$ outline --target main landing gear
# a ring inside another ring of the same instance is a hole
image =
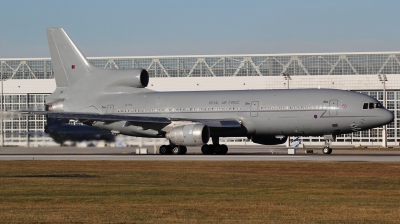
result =
[[[334,138],[334,136],[330,135],[326,135],[324,136],[325,142],[325,146],[322,151],[324,155],[325,154],[331,154],[332,152],[332,141]]]
[[[209,144],[207,145],[203,145],[201,148],[202,153],[205,155],[212,155],[214,154],[219,155],[223,155],[227,154],[228,150],[228,147],[225,145],[213,145]]]
[[[219,155],[223,155],[227,154],[228,150],[228,148],[225,144],[221,145],[219,143],[219,138],[217,137],[213,137],[212,140],[213,140],[213,144],[207,144],[202,146],[201,149],[202,153],[206,155],[212,155],[214,154]],[[175,145],[170,142],[170,144],[168,145],[164,145],[160,146],[159,151],[160,155],[185,155],[187,152],[187,147],[185,146],[179,145]]]
[[[187,148],[186,146],[174,145],[161,145],[159,149],[159,153],[162,155],[185,155],[187,152]]]
[[[212,145],[208,144],[209,145],[203,145],[201,148],[202,153],[205,155],[212,155],[214,154],[219,155],[223,155],[227,154],[228,150],[228,147],[225,145],[224,144],[222,145],[219,144],[219,137],[213,137],[212,139],[213,143]]]

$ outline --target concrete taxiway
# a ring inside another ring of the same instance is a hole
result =
[[[297,155],[287,155],[287,148],[276,146],[230,146],[228,155],[205,155],[201,154],[199,147],[189,147],[187,155],[164,155],[154,154],[155,151],[153,147],[147,147],[148,151],[148,155],[137,155],[135,147],[123,148],[100,148],[90,147],[86,148],[68,147],[40,147],[36,148],[16,147],[6,147],[0,148],[0,160],[72,160],[87,161],[91,160],[128,161],[316,161],[325,162],[329,161],[340,162],[358,161],[379,162],[400,162],[400,148],[392,149],[361,149],[339,148],[334,149],[332,155],[323,155],[320,149],[313,149],[313,154],[305,154],[305,149],[296,149]]]

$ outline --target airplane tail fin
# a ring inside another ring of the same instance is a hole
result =
[[[70,38],[62,28],[47,28],[46,31],[50,50],[53,69],[57,87],[67,87],[74,84],[76,82],[81,78],[89,74],[94,68],[94,66],[90,64],[86,58]]]

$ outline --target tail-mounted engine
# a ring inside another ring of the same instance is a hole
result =
[[[108,83],[107,86],[111,87],[122,86],[138,88],[146,88],[149,82],[149,76],[148,72],[144,69],[120,69],[118,70],[112,70],[113,74],[111,75],[110,76],[107,72],[103,78],[102,76],[102,82],[104,83]]]
[[[201,124],[187,124],[189,125],[184,125],[172,128],[170,132],[166,134],[166,138],[172,142],[173,144],[187,146],[193,146],[206,144],[209,140],[210,136],[210,132],[208,126]]]

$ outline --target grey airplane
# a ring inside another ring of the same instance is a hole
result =
[[[152,91],[146,88],[149,82],[148,72],[144,69],[101,69],[90,64],[86,58],[62,28],[47,28],[47,34],[57,89],[46,98],[46,111],[32,111],[28,113],[45,114],[50,118],[69,119],[77,120],[85,124],[117,134],[154,138],[167,138],[171,144],[159,146],[159,154],[186,154],[186,146],[201,146],[202,154],[225,154],[229,151],[227,146],[219,143],[219,137],[246,137],[255,143],[266,145],[282,144],[287,141],[288,136],[323,136],[326,142],[322,152],[329,155],[332,151],[331,143],[337,135],[369,129],[387,124],[394,120],[393,113],[384,108],[379,101],[371,97],[357,92],[331,89],[296,89],[211,91],[163,92]],[[213,144],[207,144],[211,138]]]

